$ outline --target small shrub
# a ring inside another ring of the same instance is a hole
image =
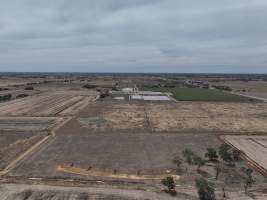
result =
[[[21,98],[28,97],[30,95],[26,94],[20,94],[15,97],[17,98]]]
[[[30,86],[26,87],[25,86],[25,90],[34,90],[34,87]]]
[[[217,151],[213,148],[207,148],[207,153],[206,151],[205,157],[209,158],[209,161],[216,162],[218,158]]]
[[[90,84],[87,84],[83,86],[85,88],[90,89],[94,89],[98,86]]]
[[[176,194],[175,187],[175,183],[173,177],[169,176],[170,177],[163,178],[161,182],[163,185],[167,187],[169,193],[172,194]]]
[[[198,190],[199,199],[202,200],[216,200],[215,194],[215,190],[213,184],[212,184],[205,179],[204,178],[200,178],[196,180],[196,186]]]
[[[182,152],[182,153],[185,158],[187,163],[191,165],[193,164],[193,159],[195,154],[194,153],[191,149],[187,148]]]
[[[226,144],[222,144],[219,149],[219,154],[222,159],[230,165],[234,165],[233,164],[234,159],[231,151],[231,147],[230,146]]]

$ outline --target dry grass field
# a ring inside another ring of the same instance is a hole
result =
[[[267,136],[224,136],[223,138],[229,143],[236,148],[242,151],[248,158],[248,159],[252,161],[252,163],[256,165],[267,175]]]
[[[75,108],[78,109],[78,108],[75,104],[81,101],[87,105],[88,101],[93,100],[96,96],[87,97],[80,95],[76,95],[75,93],[71,93],[71,91],[67,91],[64,93],[48,93],[29,97],[12,101],[6,103],[0,104],[0,115],[3,116],[54,116],[62,112],[66,109],[70,109],[63,114],[71,112],[75,112]],[[73,109],[69,107],[74,106]]]
[[[73,117],[73,119],[60,130],[60,132],[67,133],[84,133],[105,132],[109,133],[121,131],[122,132],[134,132],[138,133],[148,129],[145,107],[141,104],[129,104],[125,102],[109,101],[98,101],[91,104],[85,108],[79,113]]]
[[[0,82],[0,87],[14,86],[17,85],[24,85],[28,83],[35,82],[43,81],[45,79],[39,78],[30,78],[24,79],[26,78],[11,77],[7,77],[5,78],[1,77]]]
[[[169,131],[172,132],[194,132],[233,133],[267,133],[267,104],[259,103],[255,104],[247,103],[211,103],[189,102],[185,102],[183,103],[179,102],[174,104],[151,104],[147,106],[148,114],[151,126],[152,126],[154,131],[159,132]]]
[[[234,90],[235,91],[240,91],[240,93],[241,94],[247,95],[254,96],[267,99],[267,81],[251,81],[247,82],[241,81],[227,81],[225,82],[218,82],[219,85],[224,85],[228,86]],[[247,91],[245,92],[241,92],[241,91],[245,89]]]
[[[104,132],[125,131],[136,132],[140,131],[153,132],[165,132],[182,133],[186,132],[203,133],[208,132],[216,134],[222,133],[235,134],[249,133],[253,134],[258,133],[267,133],[267,104],[261,103],[208,103],[198,102],[156,103],[145,103],[143,102],[137,103],[122,101],[124,102],[112,101],[98,101],[86,108],[74,118],[64,131],[71,133],[76,131],[80,132]]]
[[[50,130],[59,123],[63,121],[64,119],[60,117],[0,117],[0,130],[3,131],[18,131],[37,132],[44,131],[48,131]]]

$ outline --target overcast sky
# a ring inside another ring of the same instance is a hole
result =
[[[267,73],[267,0],[0,0],[0,71],[38,71],[115,72],[185,72],[238,73]]]

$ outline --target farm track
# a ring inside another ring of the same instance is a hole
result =
[[[77,95],[73,92],[70,96],[68,93],[64,94],[48,93],[44,93],[46,94],[37,95],[4,103],[0,105],[0,131],[4,131],[8,133],[9,131],[16,132],[31,132],[38,132],[35,134],[47,134],[46,130],[51,133],[38,141],[30,147],[24,151],[19,156],[14,158],[14,160],[9,163],[0,174],[3,175],[9,172],[17,166],[21,164],[24,160],[33,155],[50,140],[55,137],[55,131],[72,118],[70,116],[69,118],[63,117],[52,117],[62,112],[66,109],[71,108],[70,110],[74,112],[80,107],[75,105],[77,104],[83,107],[83,103],[87,102],[87,106],[93,98],[92,96],[88,97],[89,96]]]
[[[51,136],[47,135],[49,136],[47,136],[34,145],[26,151],[24,152],[14,160],[0,172],[0,176],[4,175],[8,173],[13,169],[19,165],[23,160],[24,159],[28,156],[29,156],[35,152],[38,147],[39,147],[47,141],[48,141],[48,140]]]
[[[2,176],[8,173],[12,170],[20,165],[25,160],[29,157],[30,157],[36,153],[43,147],[45,147],[44,145],[53,139],[55,135],[56,130],[57,130],[71,119],[72,118],[67,118],[67,119],[62,121],[61,123],[56,125],[51,131],[51,134],[50,134],[46,136],[23,153],[10,163],[1,171],[0,172],[0,176]]]

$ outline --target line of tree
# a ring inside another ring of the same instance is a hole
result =
[[[30,86],[28,86],[24,88],[26,89],[24,90],[34,90],[34,87]]]
[[[21,98],[28,97],[30,95],[26,94],[20,94],[15,97],[17,98]]]
[[[90,89],[94,89],[98,86],[90,84],[87,84],[83,86],[85,88]]]
[[[2,102],[11,100],[12,96],[11,94],[7,94],[7,95],[0,96],[0,102]]]
[[[232,90],[229,86],[217,85],[213,85],[213,87],[219,90],[229,91],[233,91]]]

